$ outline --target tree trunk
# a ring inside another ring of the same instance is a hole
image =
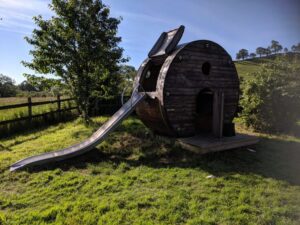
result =
[[[88,104],[89,99],[86,99],[85,96],[81,96],[78,94],[74,94],[75,100],[77,104],[79,110],[80,116],[84,121],[85,124],[89,124],[90,123],[89,112],[89,102]]]

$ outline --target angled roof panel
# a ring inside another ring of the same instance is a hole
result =
[[[163,32],[158,39],[153,47],[148,54],[148,58],[149,56],[150,58],[159,56],[163,55],[168,54],[173,50],[175,49],[181,38],[183,34],[184,30],[184,26],[182,25],[178,28],[167,32]]]

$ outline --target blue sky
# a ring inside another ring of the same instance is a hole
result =
[[[124,55],[132,58],[128,63],[137,68],[144,59],[161,32],[175,28],[181,25],[185,25],[185,33],[181,41],[181,43],[200,39],[209,39],[222,45],[234,58],[237,51],[243,47],[254,53],[257,46],[268,46],[271,40],[278,40],[285,48],[300,42],[300,1],[294,0],[254,0],[250,1],[234,0],[152,0],[145,1],[133,0],[104,0],[105,4],[110,6],[112,17],[124,17],[119,28],[119,34],[123,39],[121,45],[125,50]],[[0,0],[0,43],[0,72],[13,78],[18,83],[24,80],[23,73],[34,73],[21,65],[20,60],[30,60],[29,52],[30,46],[24,41],[24,36],[29,35],[34,27],[31,17],[40,14],[47,18],[52,14],[47,6],[50,1],[46,0]]]

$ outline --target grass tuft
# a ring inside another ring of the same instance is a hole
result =
[[[124,121],[122,125],[95,149],[84,155],[58,163],[12,173],[8,171],[9,165],[22,158],[63,148],[76,143],[86,138],[106,121],[109,117],[94,117],[92,126],[88,127],[78,120],[28,132],[1,139],[0,162],[0,224],[158,224],[296,224],[300,223],[300,181],[299,177],[300,147],[300,139],[296,137],[260,134],[261,142],[254,147],[256,152],[250,152],[245,148],[210,154],[202,156],[182,150],[174,142],[154,136],[138,119],[132,117]],[[206,178],[212,174],[214,178]]]

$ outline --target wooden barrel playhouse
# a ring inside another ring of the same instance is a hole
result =
[[[185,44],[177,45],[184,31],[184,27],[182,26],[177,29],[162,33],[160,37],[150,52],[147,59],[141,65],[134,83],[139,86],[139,91],[146,91],[149,97],[137,107],[136,111],[142,122],[156,133],[162,135],[176,137],[188,137],[197,134],[211,135],[215,137],[230,136],[235,136],[235,131],[233,121],[237,111],[239,98],[239,81],[236,69],[231,57],[221,46],[214,42],[207,40],[203,40],[193,41]]]

